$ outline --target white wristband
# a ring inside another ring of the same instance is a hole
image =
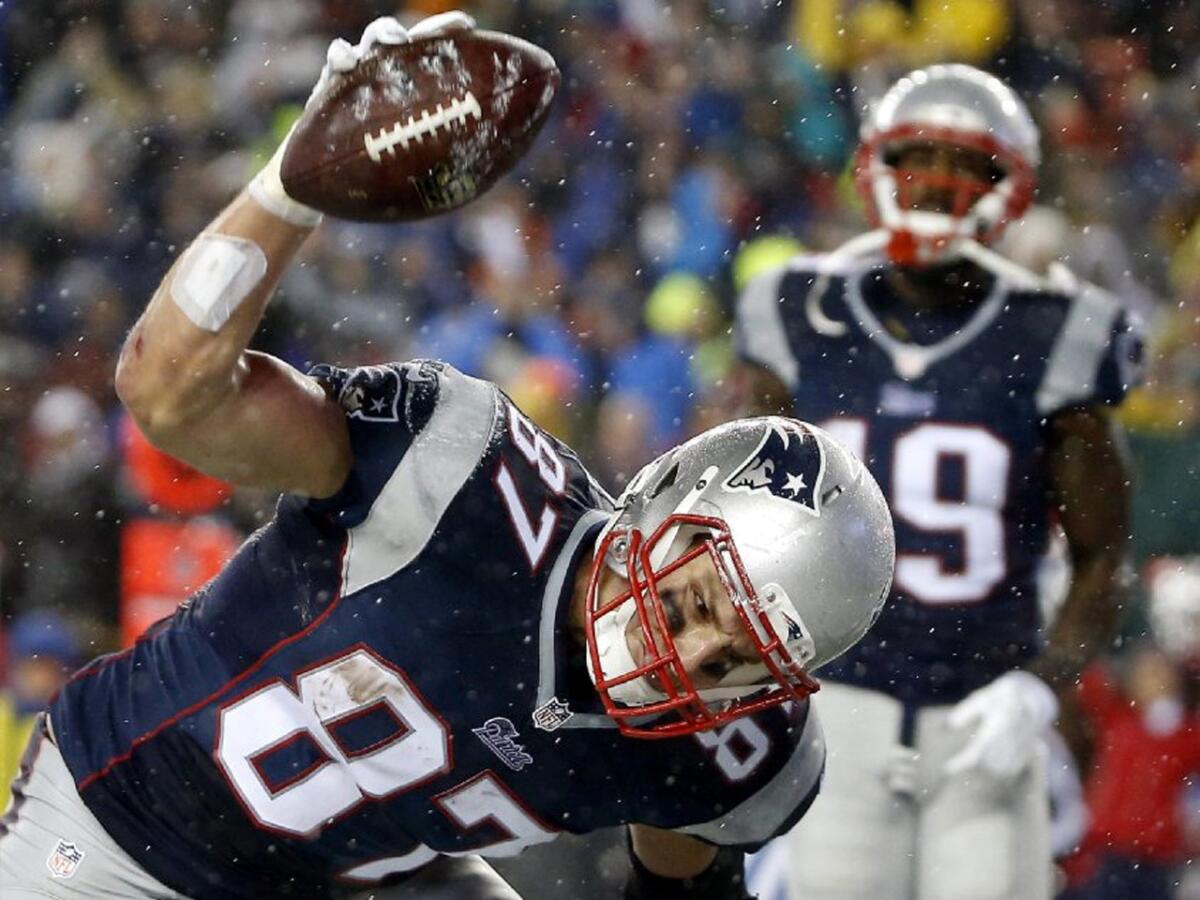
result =
[[[258,204],[272,214],[294,225],[313,228],[323,220],[323,213],[298,202],[288,196],[282,184],[280,173],[280,166],[291,132],[279,146],[268,162],[249,184],[248,191]]]

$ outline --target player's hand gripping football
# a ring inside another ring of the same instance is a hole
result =
[[[1041,744],[1042,733],[1054,722],[1058,709],[1058,702],[1051,688],[1037,676],[1025,671],[1018,670],[1006,673],[987,685],[972,692],[952,709],[948,721],[950,727],[969,731],[970,735],[964,747],[946,763],[945,774],[954,775],[973,769],[981,770],[1002,778],[1010,778],[1024,770]]]
[[[474,18],[462,12],[450,11],[425,18],[408,30],[395,17],[379,17],[367,26],[357,44],[352,45],[343,38],[335,39],[328,48],[326,62],[315,85],[306,102],[306,108],[324,93],[334,76],[350,73],[376,45],[397,45],[438,35],[470,30],[475,27]],[[305,227],[315,227],[324,216],[321,212],[294,199],[285,191],[280,174],[281,165],[292,132],[288,133],[266,165],[254,178],[249,188],[252,195],[264,208],[288,222]]]

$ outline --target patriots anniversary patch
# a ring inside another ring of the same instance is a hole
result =
[[[792,502],[814,515],[820,516],[819,491],[825,468],[824,453],[817,438],[798,424],[788,423],[772,426],[752,455],[724,482],[728,490],[751,492],[765,491],[783,500]]]
[[[311,367],[308,374],[323,383],[327,392],[343,407],[348,417],[366,421],[387,423],[400,421],[402,400],[404,420],[414,429],[419,426],[414,419],[413,404],[420,408],[432,405],[430,395],[436,396],[439,386],[439,377],[446,367],[442,363],[430,360],[416,360],[401,364],[370,365],[348,369],[322,364]]]

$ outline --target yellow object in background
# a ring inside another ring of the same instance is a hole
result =
[[[1172,287],[1176,295],[1181,297],[1190,296],[1200,291],[1200,216],[1188,229],[1186,234],[1176,247],[1169,261],[1169,274]]]
[[[751,280],[760,274],[786,264],[790,259],[804,251],[803,244],[791,237],[780,235],[769,235],[746,242],[735,255],[731,268],[734,289],[740,293]]]
[[[0,793],[0,811],[6,810],[12,799],[12,795],[9,786],[18,773],[20,761],[28,743],[36,718],[36,714],[21,715],[10,697],[6,694],[0,692]]]
[[[800,0],[795,5],[792,24],[794,40],[814,63],[833,70],[845,70],[880,57],[890,57],[898,66],[913,68],[936,62],[955,61],[981,63],[993,56],[1009,35],[1010,21],[1007,5],[989,0],[915,0],[911,16],[903,5],[889,0],[858,2],[851,0]]]
[[[719,306],[701,277],[687,272],[674,272],[666,275],[655,285],[646,300],[644,315],[648,327],[656,333],[684,338],[702,339],[712,334],[720,319]]]

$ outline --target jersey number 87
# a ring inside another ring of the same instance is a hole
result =
[[[558,512],[548,500],[537,514],[537,525],[520,497],[515,479],[505,462],[501,460],[493,479],[508,513],[520,545],[530,565],[531,572],[536,572],[545,557],[558,517]],[[510,404],[506,404],[511,442],[537,472],[540,480],[553,495],[560,497],[564,494],[566,486],[566,469],[561,457],[547,437]]]
[[[249,816],[263,829],[290,836],[315,838],[324,827],[370,801],[379,801],[416,788],[451,771],[453,764],[448,727],[410,684],[404,672],[388,664],[362,644],[335,659],[296,674],[293,687],[278,680],[226,705],[220,713],[214,758]],[[463,833],[489,822],[499,826],[508,837],[460,852],[502,856],[515,854],[527,846],[552,839],[557,834],[530,814],[492,773],[484,771],[435,796],[434,803]],[[414,870],[439,854],[420,844],[401,856],[375,859],[340,873],[339,878],[371,883],[388,875]],[[378,719],[384,736],[364,748],[347,742],[348,726],[368,716]],[[302,767],[287,766],[301,751],[309,762]],[[366,699],[359,697],[363,684],[372,686]]]

